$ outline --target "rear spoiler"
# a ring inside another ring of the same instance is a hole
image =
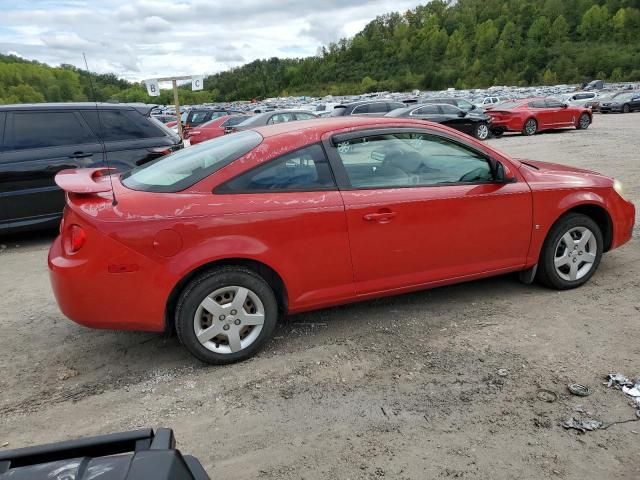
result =
[[[116,172],[116,168],[85,168],[83,169],[69,169],[60,171],[55,177],[55,183],[66,192],[82,194],[87,194],[105,192],[111,191],[111,185],[108,179],[111,171]]]

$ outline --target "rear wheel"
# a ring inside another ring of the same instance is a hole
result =
[[[568,214],[557,221],[550,231],[543,245],[538,266],[537,278],[547,286],[561,290],[575,288],[587,282],[598,268],[603,251],[603,238],[601,230],[591,218],[581,214]]]
[[[177,335],[185,347],[196,357],[202,361],[211,364],[226,364],[244,360],[254,355],[272,335],[277,322],[278,311],[276,298],[272,289],[261,277],[252,271],[241,267],[225,267],[202,274],[189,283],[181,295],[176,309],[175,320]]]
[[[486,140],[489,136],[489,134],[490,134],[488,125],[484,122],[480,122],[475,126],[474,131],[474,137],[482,141]]]
[[[623,113],[629,113],[630,111],[630,106],[628,104],[624,104],[622,110]]]
[[[589,126],[591,122],[589,115],[587,113],[583,113],[580,117],[576,126],[577,129],[587,129]]]
[[[526,136],[530,136],[535,134],[537,131],[538,125],[536,120],[532,118],[529,118],[525,123],[523,127],[522,134]]]

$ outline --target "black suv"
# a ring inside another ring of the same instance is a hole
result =
[[[383,116],[389,112],[398,108],[402,108],[406,107],[405,103],[393,101],[367,100],[348,103],[335,106],[330,115],[332,117],[352,115]]]
[[[59,171],[71,168],[106,167],[101,139],[106,151],[109,166],[125,171],[183,147],[182,141],[177,135],[158,121],[147,117],[148,109],[125,105],[109,104],[80,103],[56,104],[32,104],[0,106],[0,234],[18,231],[54,227],[59,221],[64,204],[64,193],[54,184],[54,177]]]

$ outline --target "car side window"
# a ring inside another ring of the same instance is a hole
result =
[[[239,117],[234,117],[230,118],[223,122],[222,126],[220,127],[234,126],[239,124],[246,120],[247,120],[248,117],[244,116],[237,116]]]
[[[439,114],[439,110],[437,106],[435,105],[429,105],[422,107],[412,111],[410,114],[412,116],[436,115]]]
[[[83,144],[97,142],[97,138],[86,128],[74,112],[52,112],[41,111],[37,112],[15,112],[10,115],[7,130],[8,135],[5,139],[8,148],[17,150]]]
[[[296,113],[297,120],[307,120],[316,118],[315,116],[307,113]]]
[[[544,100],[534,100],[536,101],[529,102],[528,105],[531,108],[546,108],[546,104]]]
[[[442,113],[449,115],[458,115],[461,111],[460,109],[454,106],[444,104],[439,106],[442,111]]]
[[[287,154],[242,174],[228,181],[216,189],[216,193],[241,193],[283,191],[306,191],[331,190],[336,188],[329,164],[323,149],[318,143]]]
[[[368,104],[364,104],[356,106],[353,110],[352,109],[351,115],[365,114],[370,113],[369,109],[370,105]]]
[[[369,105],[369,109],[368,113],[373,114],[379,114],[386,113],[389,111],[388,106],[388,104],[384,102],[376,102]]]
[[[459,100],[458,103],[458,107],[465,110],[470,110],[473,106],[471,103],[465,100]]]
[[[272,116],[267,123],[270,124],[287,123],[285,122],[295,121],[294,115],[291,113],[280,113]]]
[[[103,140],[107,142],[112,141],[137,140],[148,138],[162,137],[166,134],[154,125],[144,117],[134,111],[114,110],[100,110],[99,115],[99,119],[96,110],[83,110],[82,115],[94,132],[99,132]]]
[[[563,103],[559,101],[552,99],[546,99],[545,102],[546,107],[549,108],[559,108],[563,106]]]
[[[336,150],[344,166],[349,182],[353,188],[385,188],[431,186],[464,183],[481,183],[493,181],[493,174],[489,162],[482,154],[444,138],[424,133],[391,133],[372,136],[353,140],[353,148],[344,148],[344,142],[339,142],[342,147]]]

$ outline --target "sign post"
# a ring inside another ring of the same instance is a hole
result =
[[[174,103],[177,119],[178,132],[181,139],[184,139],[183,134],[183,127],[181,121],[181,117],[179,99],[177,82],[183,80],[192,80],[192,90],[203,90],[203,76],[176,76],[174,77],[167,77],[144,80],[149,95],[154,96],[160,96],[159,87],[159,82],[172,81]]]

